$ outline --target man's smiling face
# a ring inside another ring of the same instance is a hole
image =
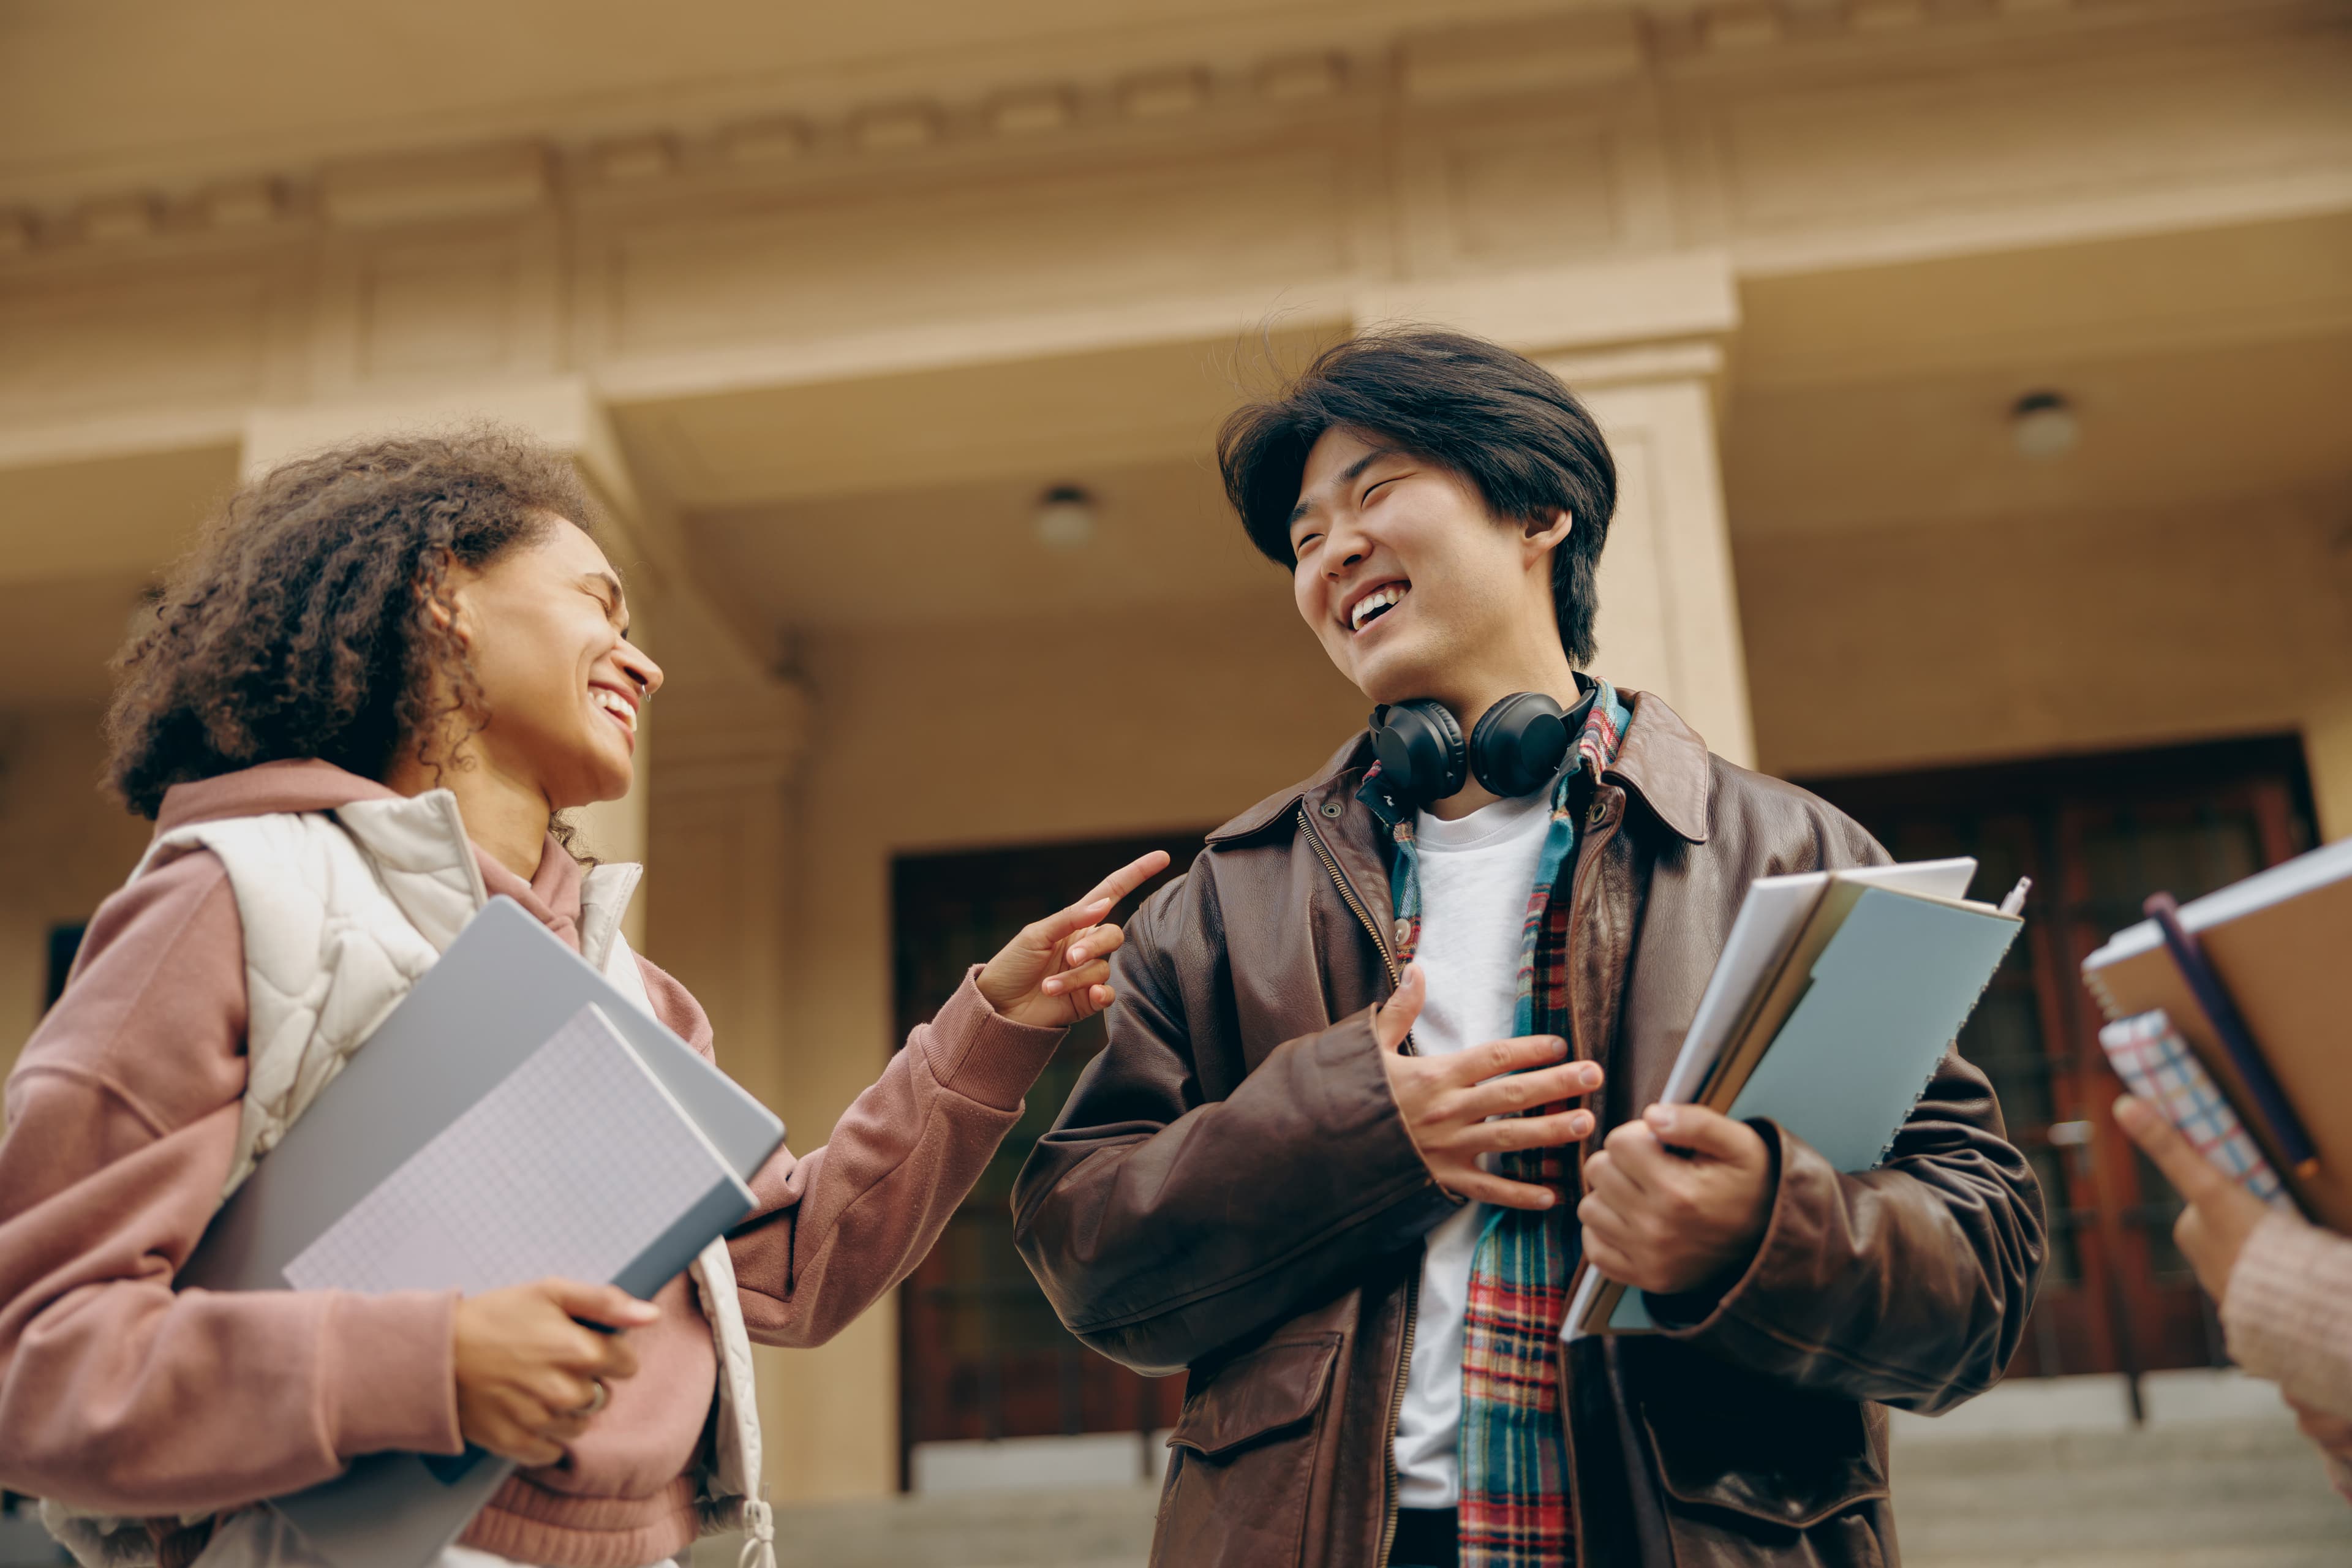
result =
[[[1334,426],[1309,451],[1290,526],[1296,605],[1339,669],[1375,703],[1391,703],[1423,696],[1453,701],[1475,689],[1486,656],[1523,641],[1517,623],[1533,607],[1540,634],[1551,637],[1548,582],[1528,583],[1531,557],[1524,532],[1494,521],[1476,488],[1451,469],[1387,446],[1376,434]]]

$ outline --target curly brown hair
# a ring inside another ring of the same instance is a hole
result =
[[[440,603],[452,563],[481,569],[514,547],[541,538],[559,518],[593,532],[596,509],[569,459],[516,432],[484,426],[452,433],[361,442],[287,462],[235,492],[165,584],[152,620],[114,658],[118,687],[107,721],[110,784],[132,812],[152,819],[168,787],[274,761],[319,758],[371,779],[383,779],[404,744],[424,757],[442,718],[478,709],[479,692],[458,637],[426,613]],[[436,710],[434,672],[446,674],[448,707]]]

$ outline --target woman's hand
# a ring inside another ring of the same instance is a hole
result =
[[[2136,1096],[2120,1096],[2114,1108],[2115,1119],[2173,1185],[2187,1205],[2175,1223],[2174,1239],[2208,1294],[2220,1303],[2246,1240],[2270,1212],[2268,1206],[2235,1180],[2196,1152],[2160,1114]]]
[[[1124,932],[1117,926],[1097,923],[1117,903],[1170,864],[1168,854],[1153,850],[1105,879],[1078,903],[1026,927],[983,968],[978,978],[978,990],[998,1015],[1013,1022],[1039,1026],[1066,1027],[1108,1007],[1115,998],[1108,980],[1109,956],[1123,943]]]
[[[582,1325],[589,1321],[619,1330],[649,1326],[659,1316],[656,1308],[617,1289],[560,1279],[546,1279],[464,1298],[457,1309],[455,1337],[457,1397],[461,1435],[471,1444],[530,1467],[552,1464],[563,1458],[563,1444],[579,1436],[607,1400],[609,1383],[635,1375],[638,1359],[625,1332],[601,1333]]]

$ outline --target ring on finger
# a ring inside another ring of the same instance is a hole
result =
[[[583,1415],[593,1415],[602,1410],[609,1402],[609,1387],[601,1378],[591,1378],[593,1392],[587,1403],[577,1409],[576,1414]]]

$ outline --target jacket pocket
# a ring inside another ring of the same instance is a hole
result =
[[[1719,1510],[1786,1531],[1805,1531],[1890,1494],[1884,1458],[1862,1405],[1780,1387],[1727,1367],[1682,1382],[1675,1396],[1644,1398],[1640,1418],[1671,1513]]]
[[[1277,1568],[1301,1562],[1307,1506],[1312,1493],[1321,1418],[1342,1336],[1336,1332],[1264,1345],[1223,1365],[1188,1394],[1169,1444],[1174,1451],[1151,1559],[1165,1568]]]

